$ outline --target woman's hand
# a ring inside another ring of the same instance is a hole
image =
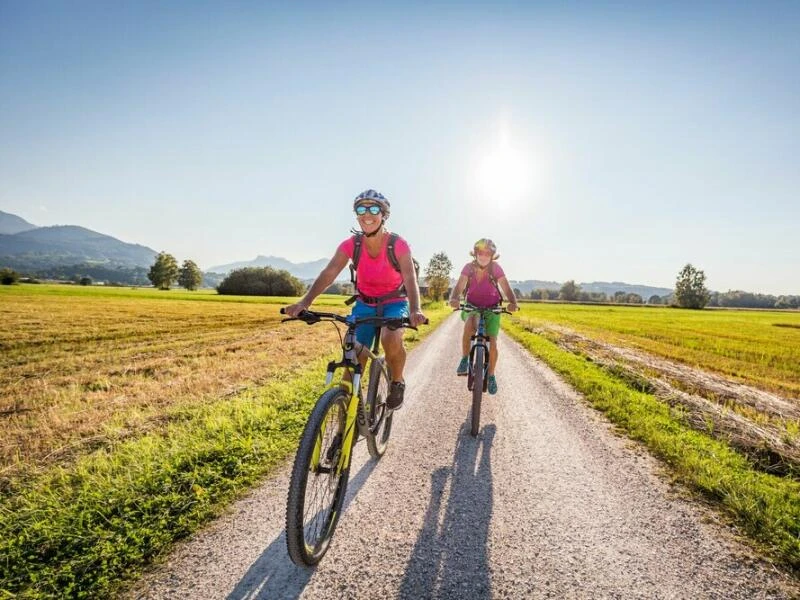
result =
[[[412,311],[409,317],[409,320],[412,326],[416,327],[423,324],[427,323],[427,319],[421,310]]]
[[[286,307],[284,312],[291,317],[296,317],[302,312],[308,309],[308,305],[302,300]]]
[[[460,299],[457,297],[451,297],[449,301],[449,305],[454,309],[458,309],[460,305]]]
[[[509,312],[515,312],[519,310],[519,308],[516,302],[515,301],[508,303],[508,308]]]

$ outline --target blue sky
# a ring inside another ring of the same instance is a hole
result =
[[[445,251],[460,268],[474,239],[487,236],[496,240],[510,279],[621,281],[670,287],[687,261],[706,271],[709,288],[800,294],[800,2],[720,3],[485,3],[31,2],[0,1],[0,208],[38,225],[77,224],[208,266],[272,254],[298,262],[329,256],[354,224],[350,200],[364,188],[378,188],[392,200],[391,228],[406,237],[423,265],[434,252]]]

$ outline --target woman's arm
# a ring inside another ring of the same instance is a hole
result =
[[[287,307],[285,312],[291,316],[297,316],[301,311],[305,310],[312,304],[313,300],[332,284],[338,275],[348,263],[349,257],[342,250],[337,250],[335,254],[324,269],[321,272],[309,289],[300,301]]]

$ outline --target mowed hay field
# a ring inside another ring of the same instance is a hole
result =
[[[331,324],[280,323],[279,309],[294,299],[220,296],[214,292],[42,285],[0,286],[3,325],[0,341],[0,598],[92,598],[113,596],[176,541],[200,527],[293,452],[308,415],[323,386],[325,363],[340,352],[339,337]],[[405,335],[410,347],[451,312],[441,305],[425,308],[432,325]],[[342,296],[321,297],[313,307],[332,312],[346,312]]]
[[[532,327],[564,326],[598,340],[639,349],[655,355],[719,374],[738,381],[800,401],[800,311],[702,310],[698,311],[667,308],[531,303],[525,303],[515,318]]]
[[[0,331],[0,419],[4,428],[0,448],[0,484],[54,463],[62,463],[101,445],[160,427],[166,407],[194,405],[279,377],[285,377],[306,366],[306,358],[322,356],[335,349],[338,338],[331,327],[280,326],[279,308],[292,300],[221,296],[209,291],[188,292],[141,289],[32,285],[0,287],[4,327]],[[340,298],[327,300],[334,310],[343,305]]]

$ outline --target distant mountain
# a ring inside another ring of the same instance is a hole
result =
[[[137,266],[148,267],[153,264],[156,252],[148,247],[123,242],[113,237],[78,226],[41,227],[13,234],[0,234],[0,265],[20,270],[29,270],[62,265],[72,265],[80,263],[101,264],[112,266]]]
[[[534,289],[560,290],[563,284],[553,281],[529,280],[520,281],[516,280],[509,280],[512,289],[516,288],[528,295]]]
[[[620,282],[583,282],[578,284],[581,290],[590,293],[603,293],[612,298],[616,292],[621,291],[627,294],[632,293],[639,294],[645,301],[653,295],[664,296],[671,294],[673,291],[672,289]],[[558,282],[552,281],[529,280],[521,281],[510,280],[511,287],[518,289],[527,295],[534,289],[560,290],[563,284]]]
[[[0,234],[13,234],[34,229],[38,227],[15,215],[1,211],[0,212]]]
[[[280,270],[285,270],[299,279],[313,279],[317,277],[322,270],[328,263],[329,259],[319,259],[315,261],[298,263],[294,263],[281,257],[267,256],[260,255],[250,261],[237,262],[228,264],[209,267],[206,271],[216,273],[226,274],[233,270],[249,267],[263,267],[268,266]]]
[[[642,297],[645,301],[653,295],[663,296],[667,296],[673,293],[674,289],[635,284],[629,284],[621,282],[592,282],[588,283],[579,283],[581,290],[591,293],[604,293],[611,298],[617,291],[621,291],[627,294],[632,293],[637,294]]]

